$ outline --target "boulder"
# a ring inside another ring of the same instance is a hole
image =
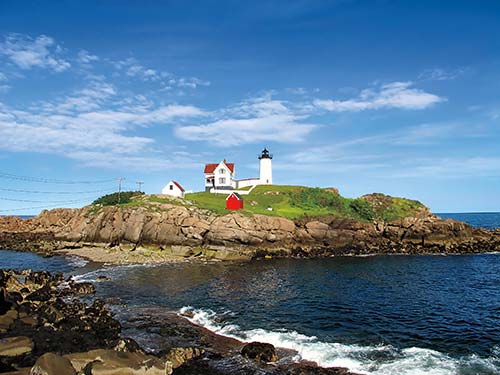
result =
[[[25,289],[25,284],[21,283],[15,276],[9,276],[5,284],[5,288],[7,291],[8,292],[20,292],[24,287]]]
[[[188,246],[171,246],[171,251],[172,255],[177,256],[184,257],[188,257],[194,255],[194,253],[192,247]]]
[[[241,353],[245,358],[254,359],[265,362],[274,362],[279,359],[275,348],[272,344],[256,342],[251,343],[247,344],[242,348]]]
[[[21,368],[15,371],[5,372],[1,374],[3,375],[30,375],[31,368],[29,367],[25,368]]]
[[[70,282],[69,288],[66,292],[66,293],[71,294],[79,294],[81,295],[94,294],[96,290],[93,284],[89,282],[85,282],[77,283],[72,282],[71,284]]]
[[[134,340],[130,338],[121,338],[118,342],[114,347],[113,350],[121,352],[131,352],[145,354],[145,353],[138,343]]]
[[[0,315],[0,333],[4,333],[9,329],[13,322],[17,319],[19,313],[15,310],[8,310],[4,315]]]
[[[19,336],[15,337],[11,337],[0,339],[0,356],[14,357],[25,354],[30,353],[33,349],[33,343],[31,339],[27,337],[23,336]]]
[[[11,308],[12,304],[12,303],[6,300],[7,294],[7,293],[4,287],[0,287],[0,315],[4,314]]]
[[[46,285],[42,287],[27,295],[25,299],[29,301],[40,301],[44,302],[48,301],[52,298],[54,294],[53,291],[50,286]]]
[[[53,353],[46,353],[37,359],[35,364],[30,371],[30,375],[76,375],[76,372],[71,363],[68,359],[60,356]]]
[[[164,375],[172,372],[167,371],[172,365],[153,356],[138,353],[122,352],[111,350],[98,349],[87,352],[70,354],[63,356],[70,361],[78,373],[85,369],[86,373],[93,375]]]
[[[179,348],[174,348],[169,351],[165,357],[167,361],[171,362],[174,369],[177,368],[186,362],[194,358],[201,356],[204,352],[204,350],[199,348],[193,347],[177,347]]]

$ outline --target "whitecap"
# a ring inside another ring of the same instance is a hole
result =
[[[446,375],[469,374],[500,374],[500,360],[498,356],[500,348],[493,348],[491,358],[482,358],[476,355],[471,355],[458,358],[454,358],[436,350],[414,347],[399,349],[389,345],[362,345],[324,342],[313,336],[308,336],[295,331],[282,329],[272,331],[261,329],[243,330],[236,324],[222,324],[220,317],[213,310],[205,309],[196,309],[189,305],[180,309],[179,314],[193,323],[220,335],[237,339],[246,342],[256,341],[270,343],[277,347],[294,350],[297,354],[294,360],[302,360],[313,361],[323,367],[345,367],[354,372],[369,375]]]
[[[89,261],[83,258],[75,256],[67,256],[65,257],[69,264],[71,266],[74,268],[82,268],[88,264],[90,262]]]

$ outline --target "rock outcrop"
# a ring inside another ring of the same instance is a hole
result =
[[[77,248],[84,246],[117,247],[132,250],[140,247],[160,250],[177,257],[205,257],[231,260],[246,259],[268,255],[281,256],[326,256],[348,254],[393,253],[469,253],[495,251],[500,250],[500,231],[490,231],[472,227],[464,223],[448,219],[444,220],[425,211],[414,217],[391,222],[361,222],[333,216],[292,220],[281,217],[262,215],[247,216],[237,213],[219,216],[206,210],[169,204],[160,204],[157,209],[142,207],[103,207],[97,210],[93,206],[80,209],[57,209],[43,212],[35,218],[24,220],[12,217],[0,217],[0,248],[22,249],[50,254],[54,249]]]
[[[64,280],[63,275],[43,272],[0,270],[0,283],[6,302],[10,303],[7,310],[0,314],[0,319],[3,329],[0,333],[0,373],[13,375],[144,375],[213,374],[225,375],[240,374],[270,374],[279,375],[300,374],[352,374],[343,369],[323,369],[308,363],[275,363],[271,365],[266,362],[278,360],[277,351],[271,344],[256,343],[244,344],[234,339],[223,338],[201,327],[195,326],[175,314],[175,321],[160,322],[162,326],[160,331],[170,335],[172,343],[183,342],[184,346],[168,345],[155,354],[146,352],[133,339],[121,337],[121,324],[114,319],[101,301],[95,300],[89,304],[82,303],[78,296],[87,291],[91,297],[94,290],[87,286],[78,288]]]

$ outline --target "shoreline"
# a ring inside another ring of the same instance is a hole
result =
[[[112,266],[127,265],[142,265],[146,266],[168,264],[187,264],[192,263],[203,264],[244,262],[259,261],[266,261],[280,259],[307,260],[314,259],[322,259],[348,257],[355,258],[364,258],[382,256],[441,256],[439,257],[452,256],[489,255],[500,254],[500,251],[476,252],[464,253],[448,252],[436,253],[432,252],[412,253],[372,253],[368,254],[350,253],[336,254],[317,256],[270,256],[226,261],[214,258],[199,257],[193,256],[186,257],[180,256],[175,256],[163,251],[157,251],[141,248],[133,250],[128,250],[105,247],[88,247],[55,250],[48,254],[44,252],[25,250],[0,248],[0,251],[26,252],[45,257],[57,256],[74,257],[86,261],[94,263]]]
[[[54,255],[59,255],[74,256],[96,263],[100,263],[112,265],[129,265],[133,264],[144,265],[174,263],[186,263],[190,261],[187,259],[170,255],[160,251],[156,252],[145,249],[126,250],[113,248],[97,247],[83,247],[78,249],[63,249],[54,251]]]
[[[118,301],[113,298],[113,293],[107,293],[107,305],[111,312],[115,311],[118,313],[110,315],[122,325],[122,338],[131,337],[149,355],[163,358],[166,348],[189,348],[195,351],[204,350],[204,355],[190,359],[179,374],[183,375],[206,374],[227,375],[235,373],[252,374],[256,372],[234,372],[242,366],[251,370],[259,369],[261,374],[285,375],[340,374],[345,375],[355,372],[368,373],[366,367],[348,366],[354,370],[333,369],[325,366],[345,366],[344,358],[339,358],[340,361],[326,360],[321,353],[325,350],[353,351],[351,344],[343,344],[342,341],[314,340],[297,331],[275,328],[262,328],[242,325],[240,328],[230,329],[231,322],[202,305],[197,306],[197,300],[192,298],[188,300],[184,308],[172,310],[161,305],[130,306],[123,309]],[[255,363],[242,358],[241,352],[246,343],[257,342],[272,344],[280,359],[277,363]],[[421,360],[426,356],[434,356],[436,360],[444,362],[448,360],[455,367],[462,359],[449,359],[447,352],[428,348],[424,345],[416,347],[414,352],[404,346],[398,353],[403,356],[396,358],[398,366],[404,366],[404,360]],[[75,285],[88,284],[90,280],[74,278]],[[354,350],[367,351],[375,350],[371,344]],[[228,372],[212,372],[229,366],[232,370]],[[391,356],[396,349],[388,348],[386,353]],[[491,357],[479,357],[482,362],[490,361]],[[154,337],[161,331],[161,338]],[[208,320],[200,320],[204,315]],[[294,372],[299,367],[301,372]],[[99,269],[106,268],[99,265]],[[117,312],[122,308],[122,313]]]
[[[157,317],[156,321],[146,314],[141,321],[139,313],[128,318],[136,324],[132,329],[143,330],[146,334],[155,332],[160,328],[162,337],[166,339],[158,351],[147,350],[134,339],[124,335],[126,321],[119,322],[103,300],[96,298],[93,284],[86,282],[80,283],[65,279],[63,274],[52,274],[46,271],[35,271],[28,270],[16,271],[0,269],[0,371],[19,375],[41,373],[48,375],[72,374],[131,373],[157,375],[186,375],[205,374],[218,375],[247,374],[300,375],[330,374],[335,375],[357,375],[342,367],[323,368],[312,362],[286,360],[286,355],[294,352],[264,343],[252,342],[248,343],[218,334],[204,327],[192,323],[187,318],[172,311]]]

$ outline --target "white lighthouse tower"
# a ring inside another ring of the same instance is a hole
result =
[[[265,147],[260,156],[258,157],[260,161],[260,179],[259,183],[262,184],[268,184],[268,185],[272,184],[272,159],[273,157]]]

